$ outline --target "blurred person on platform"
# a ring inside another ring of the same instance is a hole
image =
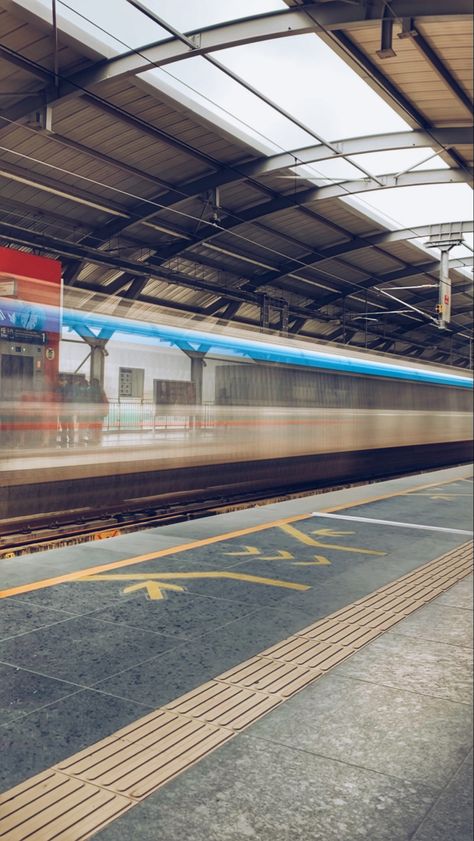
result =
[[[109,402],[104,390],[97,378],[93,378],[90,383],[88,396],[89,408],[89,420],[88,439],[90,444],[95,445],[100,444],[102,440],[103,428],[104,420],[108,413]]]
[[[60,446],[65,448],[74,446],[75,436],[75,409],[76,395],[73,381],[68,377],[64,375],[60,375],[58,383],[57,395],[58,411],[58,421],[60,429]]]

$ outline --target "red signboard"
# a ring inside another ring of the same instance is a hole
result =
[[[0,287],[6,294],[0,301],[0,326],[7,328],[16,328],[38,333],[38,336],[46,334],[47,343],[50,348],[50,353],[46,354],[45,367],[46,377],[52,380],[56,377],[58,362],[58,349],[61,326],[61,278],[62,270],[61,263],[56,260],[20,251],[12,248],[0,247]]]

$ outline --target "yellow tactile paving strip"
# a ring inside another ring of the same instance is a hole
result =
[[[417,609],[431,600],[471,572],[473,545],[470,541],[310,626],[205,684],[0,796],[0,841],[82,841],[92,836],[107,824],[278,705]]]

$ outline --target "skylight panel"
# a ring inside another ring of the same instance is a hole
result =
[[[169,36],[163,28],[148,19],[125,0],[62,0],[57,0],[57,16],[59,29],[75,38],[82,36],[83,43],[101,51],[106,56],[113,56],[154,41],[158,41]],[[22,5],[51,24],[51,0],[22,0]]]
[[[459,221],[469,221],[472,217],[472,192],[468,184],[455,183],[451,184],[436,184],[394,188],[361,193],[353,197],[345,197],[341,199],[368,213],[382,214],[390,223],[391,229]]]
[[[329,140],[382,133],[409,130],[410,126],[362,79],[315,34],[306,34],[231,48],[218,53],[220,61],[271,98],[278,98],[278,103],[320,135]]]
[[[186,32],[235,19],[262,14],[288,8],[284,0],[226,0],[222,2],[214,0],[146,0],[147,7],[176,29],[182,32]],[[107,0],[113,4],[116,0]]]
[[[262,150],[271,155],[285,148],[294,148],[308,145],[315,142],[313,136],[306,133],[223,72],[200,56],[196,56],[175,64],[170,68],[161,68],[147,71],[139,76],[161,88],[163,84],[185,95],[191,100],[190,106],[199,112],[199,106],[205,108],[218,122],[223,120],[227,125],[222,126],[230,130],[234,126],[246,132],[250,142],[252,138],[263,145]]]

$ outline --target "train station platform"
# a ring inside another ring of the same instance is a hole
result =
[[[0,838],[4,841],[78,841],[94,836],[107,841],[230,841],[280,839],[284,841],[470,841],[472,834],[471,778],[472,770],[472,469],[466,466],[301,498],[0,561],[0,757]]]

